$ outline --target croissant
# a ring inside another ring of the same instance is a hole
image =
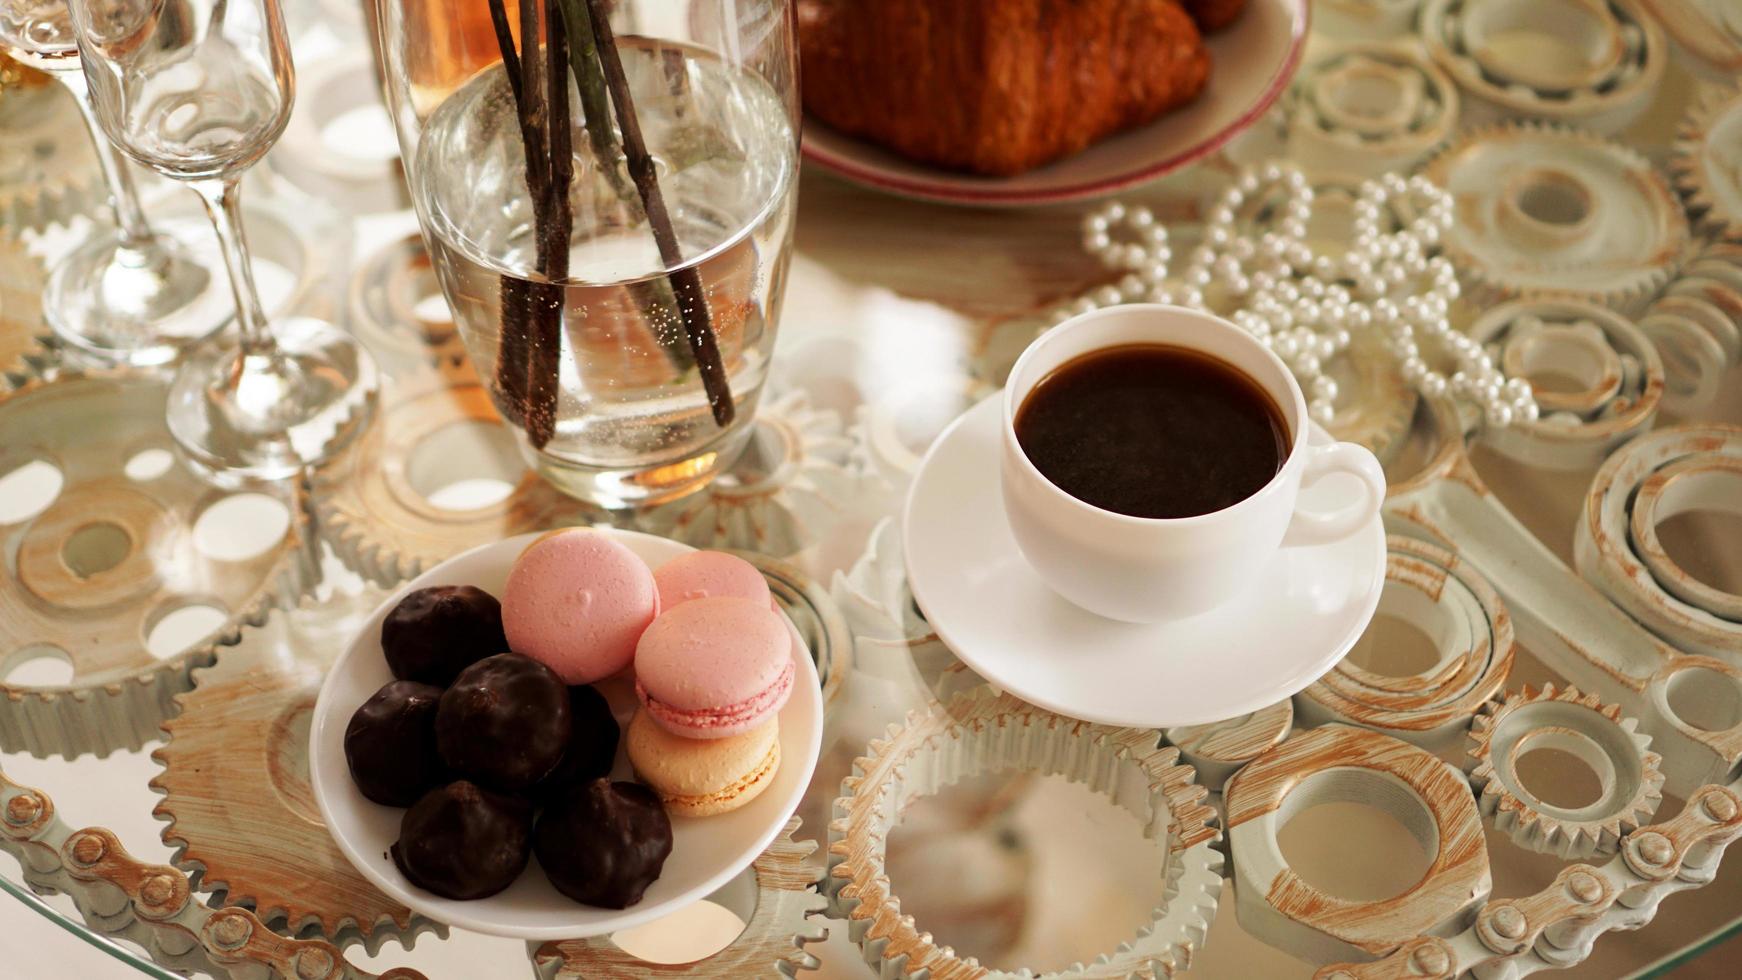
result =
[[[1191,14],[1175,0],[797,0],[797,20],[805,108],[817,121],[931,165],[989,175],[1012,175],[1072,154],[1111,134],[1140,125],[1197,97],[1208,79],[1212,61]],[[1194,7],[1222,9],[1244,0],[1194,0]]]
[[[1186,9],[1201,30],[1207,33],[1218,31],[1234,22],[1238,18],[1245,8],[1247,0],[1183,0]]]

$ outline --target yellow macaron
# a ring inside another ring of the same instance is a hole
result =
[[[627,755],[640,780],[658,793],[672,816],[708,816],[728,812],[749,803],[771,784],[781,764],[777,719],[773,718],[744,733],[720,739],[689,739],[670,733],[654,721],[645,708],[638,710],[625,735]]]

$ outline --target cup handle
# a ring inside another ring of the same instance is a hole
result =
[[[1333,473],[1345,473],[1357,478],[1363,487],[1361,500],[1326,512],[1314,512],[1297,505],[1283,540],[1283,546],[1316,545],[1344,538],[1366,525],[1380,508],[1386,494],[1386,480],[1380,463],[1368,449],[1354,443],[1338,442],[1315,445],[1310,443],[1303,448],[1308,455],[1302,477],[1302,489]]]

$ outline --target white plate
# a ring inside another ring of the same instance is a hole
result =
[[[1008,206],[1050,203],[1104,194],[1164,175],[1208,156],[1254,122],[1282,95],[1299,64],[1309,24],[1308,0],[1251,0],[1238,22],[1206,39],[1213,60],[1210,80],[1197,100],[1148,124],[1105,139],[1072,156],[1013,177],[1001,178],[951,172],[909,160],[858,138],[837,132],[807,116],[801,145],[806,158],[853,181],[906,196],[947,202]]]
[[[1032,572],[1015,544],[1001,506],[999,455],[1002,393],[970,409],[939,437],[921,465],[908,494],[902,541],[911,591],[933,629],[952,651],[991,684],[1034,704],[1074,718],[1114,725],[1155,728],[1208,723],[1238,716],[1292,696],[1325,673],[1347,652],[1372,620],[1384,582],[1387,550],[1381,517],[1348,538],[1323,546],[1282,548],[1245,595],[1202,615],[1143,626],[1104,619],[1057,596]],[[1329,438],[1315,428],[1314,439]]]
[[[478,932],[533,941],[598,936],[652,921],[712,893],[748,866],[769,845],[797,807],[818,761],[823,721],[821,692],[814,664],[798,632],[790,625],[797,670],[793,694],[779,715],[782,762],[773,783],[752,802],[728,814],[702,818],[672,817],[674,846],[660,876],[638,904],[622,911],[580,905],[555,891],[533,859],[517,882],[495,896],[470,902],[445,899],[411,885],[387,853],[398,837],[403,810],[377,804],[362,796],[350,777],[343,747],[344,732],[354,711],[391,678],[378,641],[384,618],[407,592],[432,585],[471,584],[500,597],[514,559],[537,533],[510,538],[457,555],[411,581],[377,609],[333,667],[320,692],[313,714],[310,748],[310,776],[319,810],[341,851],[362,874],[389,896],[431,919]],[[655,568],[694,548],[671,540],[636,532],[605,530]],[[602,686],[620,723],[626,726],[636,706],[632,687],[607,681]],[[621,747],[612,778],[633,779]]]

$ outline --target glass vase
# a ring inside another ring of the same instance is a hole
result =
[[[382,64],[408,181],[432,262],[481,381],[535,470],[567,493],[607,508],[657,502],[692,492],[728,466],[744,446],[768,371],[790,249],[798,164],[798,92],[791,9],[787,0],[375,0]]]

